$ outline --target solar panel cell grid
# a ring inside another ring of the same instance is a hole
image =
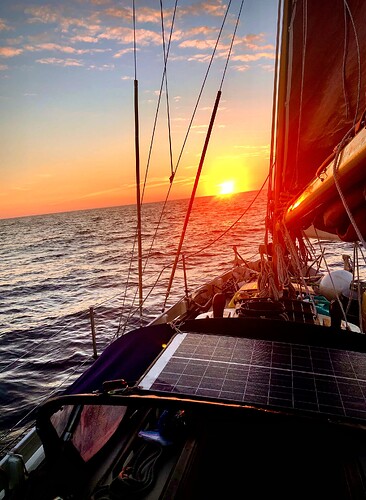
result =
[[[140,382],[143,388],[170,393],[177,392],[189,395],[218,398],[234,401],[337,415],[366,419],[366,379],[365,354],[349,351],[279,342],[211,335],[189,333],[182,335],[177,346],[153,376],[150,374]]]

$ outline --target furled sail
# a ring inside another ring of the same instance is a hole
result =
[[[365,126],[366,90],[366,2],[362,0],[289,0],[284,16],[282,56],[287,62],[280,70],[276,157],[277,165],[276,192],[281,194],[281,200],[277,199],[277,212],[283,212],[288,227],[303,228],[312,224],[319,229],[336,234],[345,241],[352,241],[366,237],[366,204],[365,200],[366,180],[366,133]]]

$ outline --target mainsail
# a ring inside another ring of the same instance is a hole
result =
[[[277,202],[277,212],[284,212],[289,226],[298,229],[314,224],[316,228],[336,234],[345,241],[363,240],[366,234],[364,169],[366,154],[365,112],[366,108],[366,3],[362,0],[328,0],[320,2],[316,0],[289,0],[284,16],[282,55],[286,54],[287,64],[281,66],[279,82],[279,105],[277,127],[278,138],[276,155],[277,165],[276,192],[282,194],[282,199]],[[357,138],[355,146],[351,141]]]

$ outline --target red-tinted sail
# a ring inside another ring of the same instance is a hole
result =
[[[344,201],[349,207],[364,236],[366,232],[366,207],[364,194],[366,165],[361,151],[356,167],[348,168],[346,174],[339,173],[344,200],[343,202],[335,185],[324,190],[322,175],[327,178],[334,174],[332,162],[336,156],[337,162],[342,160],[340,152],[363,127],[366,101],[366,2],[362,0],[324,0],[298,0],[288,2],[288,11],[285,20],[282,56],[286,53],[287,64],[281,69],[280,86],[282,94],[279,110],[277,159],[278,163],[277,193],[286,193],[293,198],[301,195],[309,182],[318,177],[320,186],[319,195],[315,192],[319,187],[310,188],[312,200],[299,213],[298,217],[291,217],[291,224],[298,227],[313,223],[318,228],[338,234],[342,239],[352,241],[358,238],[344,207]],[[323,169],[327,164],[331,164],[325,175]]]

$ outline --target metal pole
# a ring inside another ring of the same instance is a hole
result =
[[[185,294],[187,298],[188,296],[189,291],[188,289],[187,278],[186,269],[185,260],[185,256],[184,254],[182,255],[183,261],[182,260],[183,266],[184,280],[185,288]]]
[[[136,166],[136,191],[137,213],[137,226],[138,248],[138,272],[139,294],[139,298],[140,318],[142,315],[142,306],[143,302],[142,287],[142,249],[141,226],[141,206],[140,183],[140,166],[139,143],[139,125],[138,102],[138,82],[135,78],[134,83],[134,96],[135,118],[135,144]]]
[[[97,352],[96,341],[95,328],[94,315],[94,311],[93,307],[90,307],[89,309],[91,328],[92,337],[93,349],[93,355],[94,359],[97,359],[98,355]]]
[[[184,223],[184,224],[181,236],[172,270],[168,286],[164,303],[163,309],[164,311],[167,300],[169,296],[175,273],[176,269],[179,259],[184,239],[194,200],[199,180],[203,165],[209,142],[219,103],[221,96],[221,90],[219,90],[217,94],[216,99],[212,113],[202,153],[192,192]]]

